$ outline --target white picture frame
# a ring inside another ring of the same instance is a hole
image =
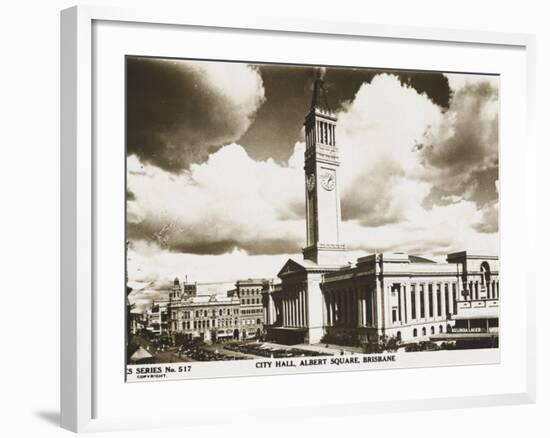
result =
[[[95,259],[97,228],[97,194],[94,188],[98,178],[98,163],[93,152],[93,122],[95,117],[94,76],[94,23],[105,22],[187,26],[207,29],[239,29],[246,32],[268,32],[333,35],[345,38],[377,38],[421,44],[425,42],[450,42],[473,46],[483,45],[521,51],[525,56],[525,106],[526,110],[524,146],[526,168],[517,170],[521,188],[520,196],[525,196],[525,205],[533,209],[535,205],[535,144],[533,136],[534,86],[534,60],[535,40],[533,35],[465,31],[394,26],[380,26],[358,22],[347,23],[252,17],[233,18],[229,23],[224,17],[196,15],[189,11],[165,11],[154,8],[138,10],[105,7],[77,6],[61,12],[61,315],[61,426],[76,432],[198,424],[202,421],[200,416],[183,416],[172,413],[165,416],[140,416],[137,412],[134,417],[111,415],[97,401],[97,337],[94,330],[94,313],[98,304],[94,299],[94,291],[98,281]],[[371,412],[391,412],[415,409],[434,409],[528,403],[535,401],[535,291],[534,268],[526,265],[523,273],[527,274],[518,311],[525,310],[524,321],[520,328],[526,347],[515,352],[526,365],[521,371],[521,388],[510,391],[471,395],[411,399],[399,398],[381,401],[356,400],[337,405],[311,398],[299,412],[282,406],[279,413],[294,418],[304,415],[336,415],[351,414],[361,415]],[[525,250],[529,252],[534,248],[536,233],[533,214],[524,231]],[[246,414],[261,418],[267,412],[258,406]],[[219,414],[218,421],[230,421],[230,415]],[[503,332],[507,331],[507,320],[503,322]],[[188,390],[197,391],[197,382]],[[220,380],[218,385],[225,385],[228,381]],[[161,391],[168,391],[168,382]],[[504,178],[510,178],[510,174],[504,173]]]

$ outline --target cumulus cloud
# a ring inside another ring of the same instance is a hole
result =
[[[358,220],[360,224],[370,226],[380,226],[403,221],[409,209],[419,204],[429,191],[429,184],[414,177],[413,173],[417,171],[418,157],[415,148],[415,141],[421,137],[427,126],[435,122],[441,115],[441,109],[426,97],[420,94],[415,90],[401,84],[398,78],[392,75],[379,75],[374,78],[370,84],[364,84],[357,93],[354,100],[348,104],[340,114],[337,132],[341,153],[341,180],[343,184],[342,203],[342,212],[344,220]]]
[[[152,241],[173,252],[201,254],[223,254],[237,249],[252,254],[277,254],[285,252],[299,252],[304,239],[304,228],[303,218],[296,210],[303,205],[303,172],[302,168],[304,145],[300,143],[296,146],[294,155],[286,165],[280,165],[271,160],[253,161],[241,146],[235,144],[227,145],[209,156],[208,160],[201,164],[193,164],[188,172],[175,175],[151,165],[145,165],[133,156],[128,158],[128,186],[135,195],[136,201],[128,202],[128,232],[131,239]]]
[[[202,162],[223,145],[235,141],[246,132],[257,110],[265,99],[263,83],[260,75],[255,68],[242,63],[201,62],[193,61],[131,57],[127,61],[127,154],[134,154],[144,163],[153,164],[165,170],[176,173],[188,168],[191,163]]]
[[[459,199],[463,199],[474,202],[477,207],[485,211],[483,222],[477,227],[479,231],[494,232],[497,228],[496,205],[498,201],[498,78],[487,77],[475,82],[467,79],[454,79],[450,82],[456,87],[449,110],[445,112],[437,123],[428,128],[418,146],[421,159],[425,171],[424,178],[433,185],[425,202],[426,206],[447,204]]]

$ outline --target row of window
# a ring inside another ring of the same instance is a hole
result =
[[[249,295],[258,295],[261,293],[261,289],[255,288],[257,289],[243,289],[240,291],[240,295],[242,296]]]
[[[208,319],[206,320],[198,320],[192,321],[182,321],[180,327],[180,328],[184,330],[196,329],[229,327],[238,326],[240,321],[237,319],[214,319],[212,320]],[[241,325],[259,325],[263,322],[259,318],[257,319],[247,319],[241,320]],[[175,329],[176,325],[171,326]]]
[[[215,318],[219,316],[239,315],[239,309],[235,307],[231,313],[231,308],[222,308],[220,309],[202,309],[194,311],[194,318],[205,318],[210,317]],[[183,311],[181,314],[183,319],[190,319],[193,315],[193,311]],[[177,319],[177,312],[173,311],[172,314],[172,319],[175,320]]]
[[[431,325],[430,330],[430,335],[434,335],[436,331],[436,327]],[[422,327],[421,332],[422,332],[422,336],[426,336],[427,335],[427,331],[426,327]],[[413,337],[417,337],[418,335],[418,329],[414,327],[413,332]],[[444,330],[442,325],[438,325],[438,333],[443,333],[443,329]],[[400,338],[400,332],[398,332],[397,337]]]
[[[241,299],[241,305],[248,305],[261,304],[261,298],[252,298],[248,299]]]
[[[435,335],[436,331],[436,327],[431,325],[430,329],[430,333],[431,335]],[[422,327],[421,331],[422,335],[423,336],[427,336],[427,331],[426,327]],[[414,327],[413,332],[413,337],[418,337],[418,329]],[[402,335],[400,331],[399,330],[396,334],[397,339],[400,340],[402,339]],[[443,325],[439,325],[437,331],[438,329],[438,333],[443,333],[444,327],[443,329]],[[450,331],[450,326],[447,326],[447,331]]]
[[[241,311],[241,315],[245,315],[258,314],[263,313],[263,308],[255,308],[251,309],[244,309]]]
[[[190,330],[191,328],[196,329],[222,327],[229,327],[238,326],[238,319],[232,320],[233,319],[213,320],[209,320],[205,320],[193,321],[191,326],[191,321],[183,321],[181,324],[182,329]]]
[[[258,325],[262,323],[260,318],[259,320],[259,318],[255,320],[253,319],[249,319],[241,320],[241,324],[244,325],[251,325],[258,324]]]

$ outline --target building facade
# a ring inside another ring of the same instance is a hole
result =
[[[242,339],[258,338],[263,335],[264,327],[264,314],[262,302],[262,294],[264,283],[268,280],[262,279],[248,279],[246,280],[240,280],[235,283],[235,288],[233,292],[239,299],[240,303],[240,315],[241,335]]]
[[[169,333],[174,340],[179,334],[189,339],[200,339],[206,342],[214,342],[228,340],[244,340],[262,337],[264,328],[264,319],[262,301],[263,284],[267,281],[263,279],[250,279],[236,281],[234,289],[228,291],[226,295],[215,294],[207,295],[197,295],[197,288],[201,286],[195,283],[193,288],[182,287],[177,277],[169,294],[169,303],[167,308]]]
[[[171,298],[168,308],[169,320],[169,331],[174,342],[179,334],[188,340],[199,339],[207,343],[234,339],[240,339],[240,304],[237,297],[227,297],[215,295],[207,296],[185,296],[179,297],[175,293]]]
[[[163,335],[167,333],[169,327],[168,314],[168,308],[169,302],[165,300],[157,300],[152,303],[151,308],[146,311],[144,318],[146,322],[146,330],[158,336]]]
[[[325,89],[321,80],[316,80],[311,107],[304,123],[306,138],[305,165],[306,219],[307,244],[303,251],[303,260],[289,259],[279,272],[280,284],[270,283],[264,284],[262,296],[267,338],[280,343],[317,343],[326,338],[353,337],[360,343],[375,343],[384,337],[394,337],[404,343],[416,342],[452,332],[454,325],[461,325],[461,314],[469,307],[485,306],[498,314],[499,286],[499,257],[461,252],[449,254],[445,263],[437,263],[428,259],[403,253],[378,253],[359,258],[354,262],[347,261],[346,250],[341,238],[340,225],[341,219],[338,170],[340,162],[336,138],[337,119],[329,107]]]

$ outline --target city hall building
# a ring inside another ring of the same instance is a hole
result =
[[[289,259],[278,274],[281,283],[264,282],[262,299],[267,339],[284,344],[319,343],[323,338],[354,337],[361,343],[377,342],[382,337],[394,336],[404,343],[432,340],[444,340],[446,335],[451,335],[458,320],[462,337],[470,336],[472,327],[471,322],[464,326],[463,321],[480,318],[484,324],[475,324],[474,336],[485,330],[498,333],[499,278],[499,259],[495,256],[457,252],[448,255],[445,263],[437,263],[426,258],[400,253],[376,253],[360,258],[349,264],[340,229],[341,221],[339,175],[339,155],[336,139],[337,119],[329,107],[323,82],[319,79],[315,82],[311,106],[304,123],[306,140],[305,163],[306,219],[307,244],[301,260]]]

